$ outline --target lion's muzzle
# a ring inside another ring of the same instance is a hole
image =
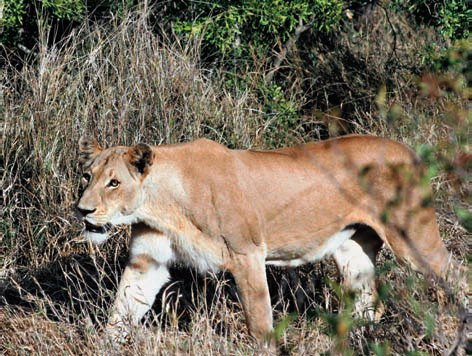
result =
[[[104,234],[108,231],[110,226],[108,224],[99,226],[100,225],[95,225],[91,223],[86,220],[84,220],[85,228],[87,231],[95,233]]]

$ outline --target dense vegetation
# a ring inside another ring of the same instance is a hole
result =
[[[257,50],[262,50],[279,39],[286,40],[301,21],[305,23],[311,23],[312,30],[327,31],[338,26],[344,10],[348,13],[362,13],[375,6],[383,6],[398,13],[408,14],[410,20],[432,26],[446,38],[455,39],[468,37],[471,12],[466,1],[456,0],[447,1],[415,0],[381,2],[377,0],[353,0],[343,1],[313,0],[305,1],[269,0],[261,2],[250,0],[204,2],[188,1],[175,1],[171,2],[124,0],[89,1],[81,0],[45,0],[41,1],[5,0],[3,6],[3,30],[2,39],[10,43],[34,44],[38,39],[41,24],[38,24],[38,17],[54,26],[60,26],[55,34],[60,37],[87,20],[99,20],[115,15],[123,16],[125,12],[141,8],[156,20],[162,28],[194,34],[205,28],[204,40],[218,49],[221,54],[233,52],[235,40],[239,37],[240,42],[235,50],[239,54],[250,46]]]
[[[416,150],[426,164],[433,187],[442,236],[454,257],[466,265],[470,259],[467,244],[472,229],[471,204],[470,100],[472,46],[468,33],[471,12],[465,1],[412,0],[408,1],[248,0],[207,2],[185,1],[166,2],[55,0],[40,1],[4,0],[2,24],[2,142],[1,167],[2,197],[0,289],[0,350],[8,354],[45,353],[90,354],[112,352],[112,346],[100,341],[100,331],[127,253],[128,230],[117,230],[114,239],[100,250],[80,242],[81,227],[72,210],[78,191],[77,141],[84,131],[93,132],[104,146],[139,142],[172,143],[207,137],[236,148],[266,148],[317,140],[353,132],[380,135],[402,141]],[[386,249],[379,264],[379,294],[387,309],[379,325],[363,328],[363,321],[351,319],[350,296],[339,289],[332,264],[326,263],[287,271],[273,268],[269,273],[281,352],[292,354],[311,354],[329,352],[388,354],[442,353],[457,341],[457,302],[435,284],[396,264]],[[233,284],[227,275],[208,280],[178,266],[173,272],[177,281],[159,297],[145,329],[137,329],[124,349],[128,353],[211,353],[249,354],[252,346],[246,335]]]

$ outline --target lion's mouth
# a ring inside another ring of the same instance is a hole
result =
[[[102,234],[105,234],[108,230],[110,226],[108,224],[99,226],[98,225],[94,225],[85,220],[84,222],[85,224],[85,229],[90,232]]]

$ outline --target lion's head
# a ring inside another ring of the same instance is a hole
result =
[[[141,185],[152,163],[153,155],[151,147],[144,144],[139,144],[133,147],[117,146],[103,150],[93,138],[82,137],[79,142],[80,161],[82,168],[82,186],[83,190],[77,205],[77,209],[83,220],[85,225],[84,237],[96,244],[100,244],[108,239],[108,230],[111,225],[130,224],[137,221],[137,210],[143,200]]]

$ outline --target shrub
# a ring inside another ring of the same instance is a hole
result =
[[[466,0],[450,0],[446,1],[430,0],[410,0],[406,1],[398,0],[394,0],[391,4],[395,9],[403,11],[412,15],[418,22],[427,24],[438,28],[444,37],[451,40],[468,38],[470,29],[470,23],[472,15],[472,11],[468,5]]]
[[[273,0],[264,1],[250,0],[240,0],[238,1],[222,1],[211,3],[203,3],[197,11],[190,15],[199,14],[198,18],[189,17],[177,19],[174,27],[177,32],[192,35],[202,35],[206,44],[211,46],[221,55],[223,59],[227,57],[253,59],[263,57],[295,35],[297,28],[307,25],[314,30],[327,32],[340,23],[343,1],[338,0],[334,1],[320,0],[303,1]]]

